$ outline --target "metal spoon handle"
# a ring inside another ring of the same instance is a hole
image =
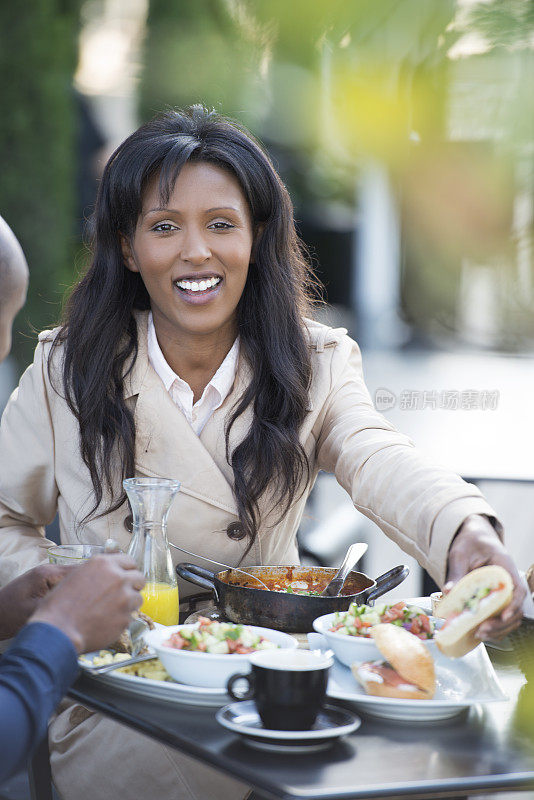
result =
[[[348,574],[367,550],[369,546],[365,543],[355,543],[349,547],[342,563],[338,571],[334,577],[326,587],[322,594],[328,596],[335,596],[339,594],[344,584]]]
[[[169,542],[170,546],[193,557],[202,559],[216,565],[221,566],[229,570],[234,570],[244,574],[261,584],[265,589],[269,590],[268,586],[256,576],[244,570],[237,567],[231,567],[210,557],[206,557],[196,553],[191,552],[184,548],[178,546],[171,542]]]
[[[97,675],[108,673],[116,669],[128,666],[133,664],[155,659],[157,656],[154,652],[142,655],[104,665],[96,667],[91,666],[90,664],[84,665],[84,669],[85,669],[92,674]]]

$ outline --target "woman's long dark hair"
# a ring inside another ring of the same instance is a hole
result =
[[[110,500],[100,514],[115,510],[125,501],[121,479],[135,474],[135,429],[133,416],[124,399],[124,379],[136,360],[138,348],[137,329],[133,309],[150,309],[150,298],[139,274],[126,269],[121,249],[119,233],[132,238],[141,211],[143,194],[149,180],[158,173],[162,206],[167,203],[180,169],[187,162],[207,162],[235,174],[249,203],[256,235],[253,262],[236,312],[241,351],[252,368],[252,380],[234,408],[226,431],[226,453],[234,474],[234,492],[243,533],[248,537],[247,553],[255,539],[260,522],[258,502],[268,488],[272,507],[284,514],[310,473],[307,459],[299,440],[299,430],[306,414],[311,367],[303,320],[308,304],[309,273],[294,226],[290,197],[266,154],[248,132],[227,119],[198,105],[181,112],[168,111],[138,129],[119,146],[106,165],[98,194],[93,223],[93,262],[67,303],[64,324],[54,344],[64,343],[63,389],[68,405],[79,421],[81,453],[92,480],[95,502],[86,519],[97,512],[107,490]],[[245,438],[230,453],[229,434],[234,422],[252,404],[254,420]],[[119,483],[116,468],[122,469]]]

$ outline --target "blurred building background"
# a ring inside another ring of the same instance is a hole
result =
[[[139,124],[163,108],[201,102],[243,122],[266,144],[292,194],[299,227],[324,288],[326,304],[317,309],[318,318],[346,327],[363,347],[365,376],[376,405],[429,455],[480,484],[506,525],[509,545],[523,569],[534,561],[534,474],[532,406],[534,323],[534,95],[532,91],[534,28],[533,0],[106,0],[28,0],[23,11],[14,3],[0,4],[0,211],[20,239],[32,271],[28,303],[16,320],[13,358],[0,367],[0,410],[32,355],[38,331],[59,321],[63,297],[89,261],[88,224],[101,170],[113,148]],[[360,515],[332,478],[323,475],[313,493],[300,541],[308,559],[337,564],[348,542],[359,537],[372,543],[364,567],[375,575],[404,560],[412,564],[413,575],[401,593],[417,595],[430,587],[412,562]]]

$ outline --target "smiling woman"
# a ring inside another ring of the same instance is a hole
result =
[[[196,376],[191,374],[191,355],[198,346],[212,355],[204,370],[206,381],[196,390],[195,401],[230,349],[237,335],[237,307],[246,283],[253,242],[253,228],[248,202],[235,176],[213,164],[191,162],[182,168],[175,182],[165,208],[160,207],[159,174],[151,179],[144,194],[142,210],[132,237],[122,236],[122,249],[128,270],[139,273],[150,296],[152,313],[159,344],[165,358],[174,371],[192,387]]]
[[[129,512],[121,480],[134,476],[174,478],[182,484],[168,516],[168,539],[177,546],[229,565],[289,565],[299,563],[296,536],[308,496],[319,470],[333,472],[361,511],[418,560],[440,584],[470,570],[480,559],[507,567],[515,580],[514,600],[493,624],[492,633],[505,633],[518,623],[522,598],[518,575],[500,540],[494,514],[476,487],[422,459],[410,441],[375,411],[364,383],[359,349],[343,330],[332,330],[313,321],[308,297],[312,280],[297,237],[289,195],[262,147],[240,126],[197,105],[182,112],[169,111],[138,129],[118,147],[105,168],[95,209],[92,265],[71,295],[62,327],[41,334],[34,360],[5,411],[0,436],[0,556],[4,575],[23,571],[43,559],[42,528],[58,510],[62,542],[104,543],[111,535],[126,550],[130,541]],[[120,796],[228,800],[244,795],[246,787],[82,708],[66,703],[49,728],[54,779],[63,800]],[[181,582],[180,597],[194,593],[191,583]],[[277,597],[291,602],[300,598],[281,593]]]

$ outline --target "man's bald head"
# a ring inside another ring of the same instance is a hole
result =
[[[26,260],[20,244],[6,222],[0,216],[0,362],[7,356],[11,348],[11,334],[13,322],[16,315],[24,305],[28,283],[29,272]]]

